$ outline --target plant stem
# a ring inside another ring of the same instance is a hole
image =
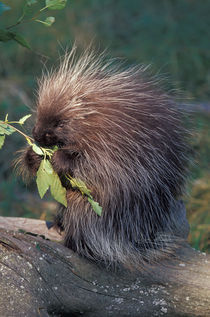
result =
[[[50,6],[46,6],[44,7],[35,13],[34,17],[30,18],[32,19],[27,19],[23,21],[23,20],[25,16],[25,11],[23,11],[22,15],[15,24],[11,25],[5,28],[8,30],[15,27],[16,26],[22,23],[25,23],[30,22],[36,20],[38,16],[39,16],[41,12],[48,8]]]
[[[49,7],[51,6],[49,5],[47,6],[46,6],[39,10],[41,12],[48,8]]]
[[[3,123],[9,126],[25,137],[27,139],[29,139],[34,142],[34,139],[24,133],[20,130],[13,126],[7,122],[2,121],[4,122]]]
[[[5,28],[8,30],[20,24],[21,22],[22,21],[17,21],[16,23]]]

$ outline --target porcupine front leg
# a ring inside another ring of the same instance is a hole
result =
[[[52,160],[52,164],[54,169],[59,175],[61,177],[67,174],[70,174],[72,177],[74,174],[74,170],[76,166],[78,160],[81,159],[81,153],[74,149],[58,149],[53,155]]]
[[[36,176],[36,174],[40,165],[41,161],[44,158],[34,152],[31,146],[28,147],[20,151],[20,155],[19,156],[15,162],[17,169],[22,176],[26,181],[30,180],[32,177]]]
[[[70,185],[68,180],[64,177],[68,174],[72,176],[74,176],[74,170],[76,166],[78,160],[81,159],[81,155],[77,150],[71,149],[58,149],[53,155],[52,160],[52,164],[54,169],[58,174],[61,180],[62,184],[67,190],[70,189]],[[60,231],[64,231],[63,221],[64,215],[66,208],[62,206],[61,205],[54,219],[53,225]]]

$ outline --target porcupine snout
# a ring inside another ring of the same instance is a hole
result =
[[[50,147],[56,145],[58,141],[56,136],[53,130],[49,128],[42,130],[35,126],[32,133],[35,140],[38,145],[45,147]]]

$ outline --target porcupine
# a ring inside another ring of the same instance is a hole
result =
[[[76,60],[74,50],[64,58],[59,68],[43,76],[39,83],[35,125],[33,131],[34,140],[40,145],[47,147],[58,145],[59,149],[53,155],[52,164],[67,189],[68,208],[60,207],[55,223],[64,233],[64,244],[79,254],[97,262],[113,265],[120,263],[128,267],[142,267],[143,263],[151,261],[171,252],[182,234],[178,222],[180,205],[179,198],[183,194],[188,166],[188,147],[186,143],[186,132],[182,123],[182,115],[169,93],[164,93],[155,76],[148,76],[146,68],[141,66],[125,67],[115,61],[104,61],[104,57],[87,51]],[[88,200],[77,191],[72,189],[64,180],[66,173],[83,180],[91,191],[92,196],[103,208],[102,215],[98,216],[93,210]],[[35,175],[40,163],[41,158],[29,148],[22,155],[22,164],[31,174]]]

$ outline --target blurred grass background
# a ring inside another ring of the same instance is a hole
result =
[[[4,118],[6,112],[14,120],[32,111],[28,108],[35,103],[36,78],[41,74],[43,63],[49,66],[57,63],[59,56],[63,54],[66,47],[70,48],[75,41],[80,49],[87,47],[92,41],[100,51],[107,48],[110,55],[125,59],[128,64],[151,64],[151,69],[167,78],[168,88],[182,91],[183,103],[192,104],[193,131],[192,144],[195,151],[195,161],[191,171],[191,176],[188,183],[188,193],[184,198],[187,208],[188,217],[191,227],[189,241],[196,248],[206,252],[210,252],[210,0],[203,1],[191,0],[152,0],[148,1],[138,0],[70,0],[64,10],[52,12],[57,21],[50,29],[34,22],[18,26],[15,30],[19,32],[28,40],[34,51],[26,50],[14,42],[0,43],[0,118]],[[6,139],[6,145],[0,153],[0,214],[4,216],[20,216],[25,217],[48,218],[56,209],[55,204],[50,198],[42,201],[38,197],[35,184],[24,185],[20,179],[16,177],[11,166],[15,151],[25,144],[18,134]],[[13,24],[20,16],[24,1],[4,1],[12,10],[5,12],[0,18],[0,28]],[[29,131],[32,123],[28,122]],[[50,58],[43,58],[40,54],[44,55]]]

